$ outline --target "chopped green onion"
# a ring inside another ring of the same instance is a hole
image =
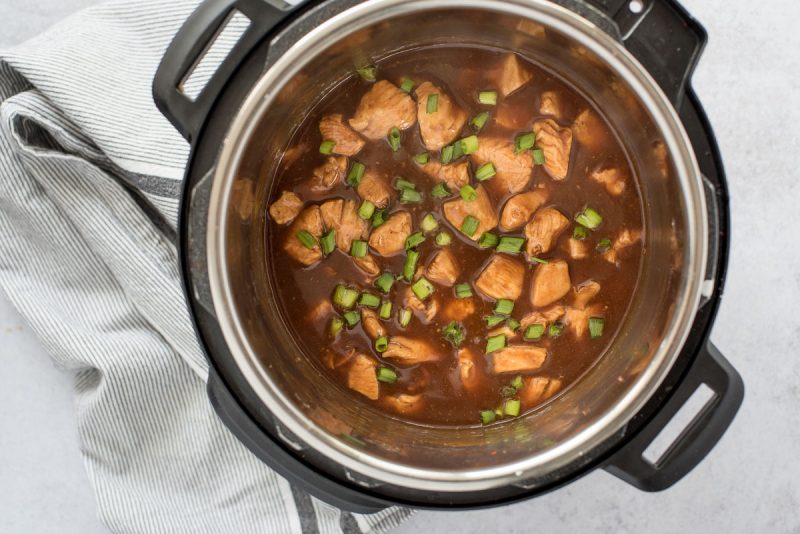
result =
[[[443,336],[456,348],[460,346],[463,342],[466,335],[464,330],[462,326],[457,322],[453,321],[446,326],[443,330]]]
[[[582,240],[586,239],[587,236],[588,238],[588,232],[586,228],[582,226],[578,225],[574,228],[573,234],[573,238],[577,240]]]
[[[400,189],[399,201],[402,203],[417,203],[422,201],[422,194],[416,190],[410,189]]]
[[[401,90],[407,93],[410,93],[412,89],[413,89],[415,85],[415,81],[409,78],[403,78],[400,87]]]
[[[452,241],[450,234],[446,232],[441,232],[436,235],[435,242],[438,246],[443,247],[450,245]]]
[[[443,165],[449,164],[453,159],[454,145],[448,145],[443,147],[441,151],[440,160]]]
[[[330,337],[336,337],[340,333],[344,326],[344,323],[342,319],[338,317],[333,317],[330,322],[329,327],[329,333]]]
[[[537,148],[532,151],[533,161],[535,165],[545,165],[545,158],[544,151],[541,149]]]
[[[511,330],[516,331],[520,326],[520,322],[517,320],[513,318],[509,318],[506,322],[507,327]]]
[[[522,134],[518,135],[515,139],[515,152],[518,154],[526,150],[530,150],[534,147],[536,138],[534,133],[528,132],[530,133]]]
[[[469,298],[473,296],[473,294],[470,284],[465,283],[455,285],[455,291],[456,297],[460,299],[465,298]]]
[[[358,211],[358,215],[363,219],[366,220],[370,220],[375,211],[375,205],[369,200],[365,199],[362,203]]]
[[[503,348],[506,346],[506,336],[502,334],[495,336],[488,337],[485,352],[488,354],[494,352]]]
[[[425,277],[421,277],[418,281],[412,284],[411,288],[414,293],[420,300],[424,300],[430,296],[435,290],[434,286],[425,278]]]
[[[431,213],[427,213],[423,218],[420,224],[421,229],[426,233],[432,232],[438,228],[439,224],[435,217]]]
[[[430,157],[429,153],[425,152],[424,152],[414,156],[413,158],[416,163],[420,165],[423,165],[428,163],[430,159]]]
[[[375,280],[374,284],[382,293],[388,294],[392,287],[395,282],[395,278],[392,274],[388,272],[384,272]]]
[[[405,189],[416,190],[416,184],[399,176],[398,175],[395,179],[394,185],[395,189],[401,191]]]
[[[412,313],[410,309],[404,308],[399,311],[398,320],[401,326],[405,328],[410,322],[412,317]]]
[[[360,313],[356,311],[346,311],[343,315],[345,321],[350,329],[360,322]]]
[[[497,252],[510,253],[520,253],[525,243],[525,238],[519,237],[502,236],[496,248]]]
[[[327,256],[327,255],[331,254],[336,247],[335,236],[335,230],[331,229],[326,233],[322,235],[320,242],[323,254]]]
[[[591,338],[594,339],[601,337],[603,335],[604,325],[604,319],[597,317],[590,317],[588,323]]]
[[[560,322],[555,322],[551,324],[548,330],[548,335],[553,338],[559,337],[563,332],[564,328],[564,324]]]
[[[316,239],[308,231],[304,230],[300,230],[296,235],[297,239],[307,248],[312,250],[316,245]]]
[[[505,401],[503,410],[505,415],[514,416],[514,417],[518,416],[520,412],[521,404],[518,399],[509,399]]]
[[[425,235],[421,232],[416,232],[416,233],[409,235],[405,242],[405,249],[407,250],[415,248],[419,245],[425,241]]]
[[[490,117],[490,112],[482,112],[474,117],[470,122],[471,126],[476,130],[479,131],[483,128]]]
[[[440,182],[435,185],[430,194],[435,198],[441,199],[449,197],[452,193],[448,185],[444,182]]]
[[[321,144],[319,148],[319,153],[327,155],[332,154],[334,148],[336,144],[336,142],[332,140],[324,140]]]
[[[608,238],[604,238],[598,242],[596,246],[596,250],[601,253],[605,253],[606,252],[611,248],[612,244],[611,240]]]
[[[595,230],[603,222],[602,216],[598,212],[591,208],[587,207],[575,217],[575,221],[579,224],[591,230]]]
[[[438,110],[438,94],[431,94],[427,96],[426,106],[426,110],[428,114],[436,113]]]
[[[493,106],[497,104],[497,97],[498,95],[496,91],[480,91],[479,94],[478,99],[481,104],[487,105],[491,105]]]
[[[479,248],[493,248],[498,245],[499,240],[498,236],[490,232],[484,232],[481,236],[478,242]]]
[[[511,397],[517,394],[517,390],[512,386],[504,386],[501,390],[501,395],[504,397]]]
[[[359,162],[354,162],[351,167],[349,172],[346,178],[346,182],[349,186],[354,187],[358,186],[360,183],[365,171],[365,165]]]
[[[498,325],[507,319],[503,316],[493,315],[491,316],[484,317],[487,323],[487,328],[491,328]]]
[[[480,223],[478,219],[471,215],[467,215],[463,221],[460,229],[462,233],[469,237],[473,237],[476,232]]]
[[[406,280],[410,282],[412,280],[415,273],[417,264],[419,257],[419,252],[413,249],[407,251],[407,255],[404,266],[403,271],[403,275]]]
[[[356,70],[359,75],[363,79],[370,82],[374,82],[376,79],[377,68],[374,66],[366,66],[356,69]]]
[[[368,242],[361,240],[353,240],[351,246],[350,252],[351,256],[360,258],[366,256],[368,251]]]
[[[487,425],[495,421],[496,416],[494,410],[482,410],[480,414],[481,421],[483,425]]]
[[[462,186],[459,193],[462,199],[467,202],[473,202],[477,197],[477,191],[473,187],[468,184]]]
[[[366,292],[361,294],[359,301],[360,305],[372,308],[377,308],[380,304],[380,298],[373,294]]]
[[[349,309],[354,306],[359,296],[359,292],[346,286],[340,284],[335,287],[333,298],[334,304],[343,309]]]
[[[454,161],[462,157],[464,154],[463,148],[460,142],[459,143],[458,141],[453,143],[453,161]]]
[[[376,210],[372,217],[371,221],[373,228],[377,228],[386,222],[387,218],[387,212],[386,208],[381,210]]]
[[[550,261],[537,257],[531,257],[529,261],[532,263],[544,264],[548,264],[549,262]]]
[[[523,388],[524,384],[523,377],[518,375],[511,381],[511,385],[515,390],[519,390]]]
[[[388,301],[383,301],[380,308],[379,315],[380,319],[388,320],[391,316],[392,306],[392,302]]]
[[[473,135],[467,137],[460,140],[459,144],[464,155],[468,155],[473,153],[477,151],[479,147],[479,141],[477,136]]]
[[[514,301],[509,299],[499,299],[496,303],[494,313],[498,315],[509,315],[513,312],[514,306]]]
[[[379,353],[383,353],[388,347],[389,341],[386,336],[380,336],[375,340],[374,345],[375,350]]]
[[[490,179],[496,175],[496,170],[492,162],[488,162],[478,168],[475,172],[475,178],[480,181],[484,181]]]
[[[528,326],[523,334],[523,338],[527,340],[536,340],[540,339],[543,335],[545,330],[545,325],[536,323]]]
[[[394,383],[397,379],[397,374],[393,369],[385,367],[379,367],[377,373],[377,379],[382,382],[389,383]],[[387,344],[388,347],[388,341]]]
[[[390,131],[388,137],[388,141],[392,150],[396,152],[399,150],[401,142],[401,137],[400,130],[394,126]]]

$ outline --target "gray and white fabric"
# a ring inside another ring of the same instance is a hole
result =
[[[181,291],[174,237],[180,184],[189,147],[152,104],[151,80],[165,47],[197,2],[188,0],[121,0],[86,10],[23,45],[0,52],[0,285],[61,368],[74,373],[77,417],[81,449],[102,521],[114,532],[320,533],[384,531],[399,524],[411,512],[397,508],[367,517],[338,511],[295,489],[252,456],[216,419],[204,393],[207,365],[194,336]]]

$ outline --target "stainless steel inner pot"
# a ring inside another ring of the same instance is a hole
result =
[[[236,115],[219,154],[210,198],[207,245],[210,287],[217,316],[228,347],[248,382],[273,416],[281,438],[295,450],[313,449],[345,469],[350,480],[369,487],[382,484],[440,492],[478,491],[509,485],[536,488],[620,430],[653,394],[678,356],[700,301],[707,258],[707,218],[701,178],[691,146],[674,110],[648,73],[611,37],[571,11],[544,0],[370,0],[344,10],[294,41],[262,76]],[[643,267],[629,313],[606,355],[580,381],[534,413],[490,427],[440,428],[407,423],[385,416],[334,385],[311,356],[302,354],[294,342],[273,288],[281,282],[281,274],[272,271],[268,259],[265,205],[274,187],[273,172],[300,119],[324,94],[352,72],[354,64],[416,47],[448,44],[480,45],[514,51],[567,79],[598,107],[620,135],[639,177],[645,222]]]

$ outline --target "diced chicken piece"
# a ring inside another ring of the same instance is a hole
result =
[[[465,218],[470,215],[478,220],[479,223],[476,232],[469,238],[476,242],[483,233],[491,230],[497,226],[498,221],[493,204],[488,194],[481,184],[475,188],[477,194],[475,200],[469,202],[460,197],[444,203],[443,208],[445,218],[458,230],[460,230]]]
[[[469,163],[465,161],[446,165],[440,163],[432,160],[421,167],[423,172],[438,182],[445,182],[453,192],[458,192],[463,186],[468,184],[470,180],[469,171]]]
[[[563,113],[563,105],[561,95],[555,91],[546,91],[542,93],[539,111],[541,115],[549,115],[561,120]]]
[[[333,153],[347,156],[352,156],[358,153],[363,147],[365,142],[359,135],[343,122],[343,118],[341,114],[332,114],[324,116],[321,120],[319,127],[323,140],[328,140],[336,142],[333,148]]]
[[[474,351],[468,348],[462,348],[458,350],[458,369],[461,382],[465,390],[470,391],[474,391],[480,388],[483,380],[481,363],[479,360],[480,357],[476,355]]]
[[[540,264],[536,269],[533,276],[531,287],[531,302],[534,308],[542,308],[554,303],[566,295],[571,290],[571,284],[568,264],[562,260],[558,260],[545,264]]]
[[[362,199],[371,201],[376,206],[380,208],[387,207],[392,195],[392,190],[386,179],[382,176],[374,172],[367,170],[364,174],[357,188],[357,193]]]
[[[516,54],[510,53],[505,56],[499,70],[499,80],[498,87],[500,94],[504,97],[510,95],[519,89],[527,83],[533,78],[533,73]]]
[[[372,230],[369,240],[369,246],[382,256],[391,256],[399,253],[405,250],[405,243],[412,230],[412,219],[410,213],[403,211],[393,213],[382,225]]]
[[[282,225],[286,224],[294,220],[301,211],[303,206],[303,200],[296,194],[289,191],[283,191],[281,195],[269,208],[269,213],[272,218],[277,224]]]
[[[365,137],[374,140],[386,138],[393,127],[403,130],[408,129],[416,123],[416,107],[412,98],[393,84],[384,79],[375,83],[372,87],[361,99],[354,116],[349,121],[350,126]]]
[[[416,365],[422,363],[441,360],[441,354],[436,351],[431,345],[424,341],[403,336],[394,336],[390,339],[387,350],[381,355],[385,358],[398,360],[400,364],[407,365]]]
[[[314,169],[312,178],[310,180],[309,187],[315,192],[328,191],[343,181],[347,171],[347,158],[344,156],[329,156],[322,165]]]
[[[496,197],[501,197],[507,194],[513,194],[522,191],[529,183],[532,173],[533,162],[531,153],[527,151],[516,154],[514,139],[490,138],[480,138],[478,149],[471,156],[476,165],[480,166],[490,162],[495,166],[496,174],[492,179],[487,181]]]
[[[445,286],[450,287],[454,284],[460,274],[460,268],[456,259],[450,249],[442,249],[437,252],[428,266],[426,275],[429,280],[433,281]]]
[[[367,308],[361,308],[361,323],[364,330],[370,338],[374,339],[386,335],[386,331],[376,312]]]
[[[355,201],[351,200],[336,199],[324,202],[320,207],[321,214],[324,225],[327,230],[335,229],[335,238],[337,247],[345,253],[349,253],[351,246],[353,240],[365,238],[369,231],[369,224],[358,216],[358,206]]]
[[[641,239],[641,230],[632,231],[624,228],[619,234],[612,244],[611,248],[603,254],[603,258],[610,263],[616,264],[618,260],[618,256],[621,251],[637,242]]]
[[[446,322],[455,321],[463,321],[474,314],[476,310],[474,300],[471,298],[463,298],[459,299],[449,300],[443,308],[442,313],[442,317]]]
[[[526,408],[530,408],[542,403],[557,393],[561,388],[561,380],[553,378],[538,376],[525,379],[523,388],[520,393],[520,399]]]
[[[500,229],[504,231],[510,231],[515,230],[528,223],[533,214],[547,199],[547,193],[541,189],[517,194],[508,199],[504,207],[500,219]]]
[[[294,259],[304,265],[308,266],[318,261],[322,258],[322,252],[318,242],[323,232],[323,224],[319,206],[314,205],[308,207],[302,211],[292,224],[289,229],[287,237],[284,243],[284,250]],[[307,248],[296,235],[303,230],[307,231],[318,241],[314,243],[313,248]]]
[[[538,371],[545,362],[547,355],[547,350],[543,348],[530,345],[510,345],[493,353],[493,372],[496,374]]]
[[[580,309],[584,309],[587,305],[599,292],[601,288],[600,284],[593,280],[589,280],[573,288],[573,307]]]
[[[419,412],[423,408],[425,403],[421,394],[414,395],[402,394],[392,396],[386,396],[382,397],[381,402],[387,407],[397,413],[402,414],[411,414]]]
[[[519,262],[505,255],[495,254],[475,281],[475,287],[488,297],[496,300],[501,299],[516,300],[521,295],[525,274],[525,266]]]
[[[377,364],[371,357],[357,353],[348,371],[347,383],[348,387],[372,400],[377,400],[379,395],[379,384],[377,378],[376,370]]]
[[[323,323],[334,310],[330,300],[326,298],[322,300],[310,310],[308,317],[309,322],[314,323]]]
[[[565,323],[574,333],[577,338],[584,338],[588,333],[588,325],[590,317],[602,317],[604,308],[597,304],[595,304],[582,309],[574,308],[567,308],[565,316]]]
[[[560,235],[568,228],[570,223],[569,219],[556,209],[551,207],[538,210],[525,228],[526,244],[526,251],[529,259],[548,252],[553,248]]]
[[[353,257],[353,261],[356,265],[360,269],[370,277],[377,277],[380,273],[380,267],[379,265],[373,256],[369,254],[363,257]]]
[[[557,305],[544,310],[531,312],[527,314],[520,320],[521,328],[524,329],[531,325],[538,324],[547,326],[548,325],[559,320],[566,312],[565,307]]]
[[[579,143],[591,151],[596,152],[605,146],[611,139],[609,130],[602,119],[592,110],[586,109],[579,114],[573,123],[572,128],[575,137]]]
[[[404,296],[403,302],[404,306],[410,308],[424,324],[428,324],[436,317],[439,308],[438,299],[434,297],[429,298],[424,302],[417,297],[413,292],[410,287],[407,287]]]
[[[438,150],[454,141],[458,137],[467,119],[467,113],[458,106],[445,91],[429,82],[425,81],[418,86],[415,91],[417,98],[417,114],[422,139],[428,150]],[[427,108],[428,98],[432,95],[437,95],[437,111],[428,114]]]
[[[324,349],[321,358],[324,365],[328,368],[334,370],[347,364],[356,356],[356,350],[351,348],[344,354],[337,353],[329,349]]]
[[[571,237],[565,243],[563,247],[571,259],[578,260],[586,259],[589,255],[589,248],[585,240],[581,240]]]
[[[568,175],[571,153],[573,132],[569,127],[561,127],[551,118],[534,122],[533,130],[536,134],[536,147],[541,149],[544,154],[544,168],[553,180],[564,180]]]
[[[592,180],[605,187],[609,194],[613,196],[619,196],[624,193],[626,186],[626,181],[622,172],[617,168],[610,168],[591,172],[589,178]]]

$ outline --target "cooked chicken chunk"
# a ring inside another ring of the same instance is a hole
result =
[[[528,223],[532,215],[546,200],[548,195],[545,191],[541,189],[517,194],[511,197],[506,203],[503,209],[500,219],[500,229],[504,231],[510,231],[515,230]]]
[[[356,265],[362,271],[370,277],[377,277],[380,273],[380,267],[377,262],[373,256],[369,254],[363,257],[353,257],[353,261]]]
[[[525,407],[529,408],[540,404],[554,395],[561,389],[561,382],[559,379],[537,376],[525,379],[523,388],[520,393],[520,399]]]
[[[304,265],[308,266],[318,261],[322,258],[322,253],[318,241],[323,232],[323,224],[319,206],[314,205],[308,207],[300,213],[290,227],[284,246],[284,250],[293,258]],[[297,236],[303,229],[315,238],[315,242],[311,248],[307,248]]]
[[[610,249],[603,254],[603,258],[610,263],[616,264],[618,260],[618,256],[621,251],[637,242],[641,239],[641,231],[637,230],[633,231],[624,228],[614,240]]]
[[[533,76],[531,70],[526,67],[516,54],[510,53],[505,56],[499,70],[499,79],[498,88],[501,95],[505,97],[513,93],[531,80]]]
[[[330,190],[338,184],[343,181],[347,171],[347,158],[344,156],[329,156],[322,165],[314,169],[312,177],[309,182],[310,189],[317,192]]]
[[[452,286],[455,282],[460,274],[460,267],[454,255],[449,248],[447,249],[442,249],[437,252],[428,266],[426,274],[427,278],[432,281],[448,287]]]
[[[537,211],[525,228],[526,244],[526,251],[529,259],[548,252],[554,247],[559,236],[569,227],[570,221],[560,212],[554,208],[549,207]]]
[[[474,391],[482,386],[482,362],[479,360],[480,356],[476,355],[473,350],[466,348],[462,348],[458,350],[458,367],[460,380],[465,390],[470,391]]]
[[[488,337],[495,337],[499,335],[504,335],[507,340],[511,340],[515,338],[520,333],[519,330],[513,330],[506,324],[502,324],[502,325],[491,330],[487,334]]]
[[[544,363],[547,356],[547,350],[543,348],[530,345],[510,345],[493,353],[493,370],[494,374],[525,372],[530,372],[538,370]]]
[[[412,217],[408,212],[402,211],[394,213],[380,226],[372,230],[369,240],[369,246],[382,256],[391,256],[399,253],[405,250],[405,243],[412,230]]]
[[[459,135],[467,119],[467,113],[458,106],[445,91],[429,82],[425,81],[418,86],[415,91],[417,98],[417,114],[422,139],[428,150],[438,150],[454,141]],[[436,94],[437,110],[431,113],[427,111],[428,99]]]
[[[462,321],[474,314],[476,309],[474,300],[471,298],[463,298],[461,299],[449,300],[442,310],[442,317],[446,322],[455,321]]]
[[[327,230],[335,229],[335,237],[337,248],[348,254],[353,240],[365,238],[369,231],[369,224],[358,216],[358,206],[355,201],[351,200],[336,199],[324,202],[320,207],[321,214],[324,225]]]
[[[566,178],[568,173],[572,146],[572,130],[568,127],[562,128],[551,118],[534,122],[533,130],[536,134],[536,147],[541,149],[544,153],[544,168],[553,180],[562,180]]]
[[[383,208],[388,206],[392,194],[392,190],[386,179],[382,176],[374,172],[367,170],[364,174],[357,188],[357,193],[362,199],[371,201],[376,207]]]
[[[578,260],[586,259],[589,255],[589,248],[585,240],[581,240],[570,237],[565,243],[563,247],[571,259]]]
[[[578,115],[573,123],[572,128],[575,137],[581,145],[593,152],[597,152],[607,144],[612,139],[609,131],[602,119],[593,110],[587,109]]]
[[[321,359],[324,365],[328,368],[334,370],[347,364],[353,360],[356,354],[356,350],[351,348],[343,354],[335,352],[329,349],[324,349],[322,353]]]
[[[531,325],[535,324],[548,325],[559,320],[567,312],[563,306],[556,305],[541,311],[535,311],[527,314],[520,320],[521,328],[524,329]]]
[[[286,224],[295,219],[302,209],[303,205],[302,199],[295,193],[288,191],[283,191],[281,195],[269,208],[269,213],[272,218],[277,224],[282,225]]]
[[[609,169],[597,170],[590,173],[589,178],[592,180],[605,187],[609,194],[613,196],[618,196],[624,193],[626,185],[625,177],[620,169],[616,168],[607,168]]]
[[[573,307],[580,309],[584,309],[587,305],[599,292],[601,288],[600,284],[592,280],[589,280],[573,288]]]
[[[390,409],[400,414],[410,414],[419,412],[423,408],[425,403],[422,395],[399,394],[394,396],[388,396],[382,397],[381,402]]]
[[[348,370],[347,383],[348,387],[372,400],[377,400],[379,395],[379,384],[377,379],[376,370],[377,365],[375,361],[368,356],[358,353],[355,357]]]
[[[332,114],[324,116],[321,120],[319,127],[323,140],[328,140],[336,142],[333,148],[333,153],[347,156],[352,156],[358,153],[363,147],[365,143],[361,137],[343,122],[343,118],[341,114]]]
[[[437,315],[439,307],[438,300],[436,297],[428,298],[424,302],[417,297],[413,292],[410,287],[407,287],[404,296],[403,302],[404,306],[410,308],[421,321],[425,324],[430,323]]]
[[[561,97],[559,93],[555,91],[546,91],[542,93],[539,111],[541,115],[549,115],[558,119],[562,119],[563,109],[563,105]]]
[[[525,274],[525,266],[519,262],[505,255],[495,254],[475,281],[475,287],[487,297],[495,299],[505,299],[516,300],[521,295]]]
[[[602,317],[604,308],[600,305],[594,304],[582,309],[574,308],[567,308],[565,316],[565,323],[574,333],[577,338],[582,338],[586,336],[588,332],[588,325],[590,317]]]
[[[386,331],[376,312],[367,308],[361,308],[361,323],[364,330],[370,338],[374,339],[386,335]]]
[[[491,199],[482,185],[478,185],[475,189],[477,194],[475,200],[469,202],[460,197],[444,203],[443,208],[445,218],[458,230],[460,230],[465,218],[470,215],[478,220],[479,223],[476,232],[469,238],[476,242],[483,233],[491,230],[497,226],[497,217]]]
[[[537,267],[534,273],[531,286],[531,299],[532,305],[536,308],[542,308],[554,303],[566,295],[571,288],[571,284],[568,264],[562,260],[558,260],[546,264],[542,264]]]
[[[387,350],[382,354],[383,358],[397,359],[401,365],[412,365],[439,360],[442,356],[431,345],[424,341],[403,336],[394,336],[390,339]]]
[[[453,192],[458,192],[463,186],[468,184],[470,180],[469,171],[469,163],[465,161],[462,162],[445,165],[435,161],[430,161],[421,167],[423,172],[438,182],[445,182]]]
[[[369,91],[362,97],[354,116],[349,121],[350,126],[365,137],[375,140],[385,138],[393,127],[404,130],[416,124],[416,107],[412,98],[393,84],[383,79],[375,83]]]
[[[308,316],[309,322],[316,323],[321,323],[325,321],[330,314],[334,311],[333,306],[330,300],[326,298],[318,302],[311,310]]]
[[[480,166],[490,162],[494,165],[497,174],[491,179],[486,182],[497,197],[520,192],[527,186],[531,178],[533,162],[531,153],[527,151],[516,154],[514,140],[489,137],[480,139],[479,147],[471,156],[476,165]]]

